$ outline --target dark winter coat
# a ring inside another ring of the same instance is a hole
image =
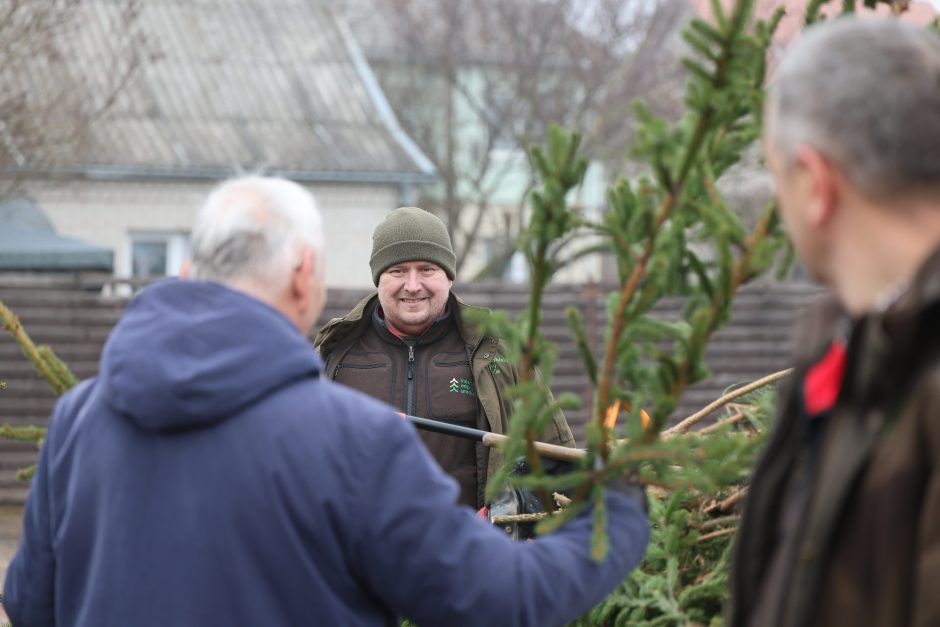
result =
[[[485,315],[486,309],[466,305],[451,294],[448,303],[454,321],[453,332],[459,334],[459,341],[463,346],[472,376],[478,411],[474,427],[501,434],[506,432],[513,405],[507,395],[507,390],[519,380],[518,368],[505,356],[505,350],[499,338],[482,334],[468,319],[468,313],[472,310]],[[325,376],[335,380],[339,368],[350,351],[365,334],[371,332],[373,313],[378,305],[378,295],[374,294],[363,300],[344,317],[331,320],[317,335],[315,344],[325,362]],[[486,483],[504,462],[497,451],[479,446],[477,452],[478,505],[482,505],[482,493]],[[543,436],[544,441],[570,447],[575,446],[574,438],[563,414],[558,411]],[[395,390],[381,400],[394,402]],[[439,459],[442,465],[448,467],[447,461]]]
[[[763,627],[862,625],[867,627],[940,626],[940,597],[935,589],[940,579],[940,307],[940,249],[921,268],[908,291],[885,312],[871,314],[848,324],[844,377],[823,433],[813,435],[812,419],[806,418],[804,381],[811,366],[817,363],[846,320],[832,300],[819,304],[797,337],[804,350],[790,388],[781,394],[780,413],[772,438],[755,470],[739,532],[734,561],[729,626],[759,625]]]
[[[597,565],[589,557],[590,519],[583,516],[553,535],[532,543],[512,543],[504,534],[455,504],[456,484],[438,470],[412,429],[387,406],[321,378],[322,364],[304,336],[274,309],[243,294],[212,283],[170,280],[146,288],[130,305],[105,346],[98,376],[66,394],[56,406],[27,502],[22,543],[8,570],[4,593],[5,608],[16,627],[57,625],[99,627],[275,625],[393,625],[395,615],[406,615],[422,625],[559,625],[581,614],[619,583],[642,556],[648,533],[644,515],[633,501],[619,494],[609,494],[611,558]]]

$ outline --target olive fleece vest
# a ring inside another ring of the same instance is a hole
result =
[[[385,402],[408,414],[477,429],[478,403],[467,351],[451,314],[437,321],[418,338],[400,338],[389,331],[379,317],[377,307],[372,316],[372,324],[345,354],[330,376],[335,380]],[[458,482],[461,490],[460,502],[476,509],[478,502],[477,444],[473,441],[425,431],[419,432],[429,451],[441,467]]]
[[[462,339],[461,350],[469,359],[473,390],[476,395],[476,428],[499,434],[506,433],[512,412],[512,401],[509,396],[509,389],[520,380],[516,365],[508,358],[503,342],[497,337],[483,332],[473,317],[488,313],[487,309],[466,305],[451,292],[448,301],[450,315],[449,328],[456,329],[456,338],[450,330],[445,341],[450,342]],[[365,334],[373,332],[373,313],[378,305],[378,296],[374,293],[361,300],[346,316],[332,319],[319,331],[314,342],[325,363],[325,377],[336,380],[338,373],[346,374],[337,366],[346,361],[346,353],[360,342]],[[487,483],[505,462],[499,449],[486,447],[477,442],[476,446],[477,486],[477,498],[474,507],[480,507],[485,503],[484,494]],[[552,420],[539,439],[549,443],[570,447],[575,446],[575,440],[560,409],[553,415]],[[417,368],[426,362],[420,352],[428,346],[418,345],[416,357]],[[390,384],[377,397],[387,401],[391,397]],[[451,384],[454,374],[447,377],[448,391]],[[443,364],[458,360],[454,354],[454,360],[442,359]],[[455,377],[462,390],[461,377]],[[375,377],[381,381],[388,381],[382,377]],[[402,368],[400,358],[396,364]]]

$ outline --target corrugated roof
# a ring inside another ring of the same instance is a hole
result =
[[[230,0],[223,2],[184,0],[159,0],[140,3],[139,28],[159,55],[144,61],[105,116],[91,123],[76,157],[59,169],[101,176],[222,176],[235,170],[258,170],[293,173],[295,177],[317,180],[421,181],[433,176],[434,167],[400,128],[347,26],[325,3],[312,0]],[[83,15],[66,46],[71,53],[63,60],[78,83],[100,96],[113,65],[107,62],[111,24],[119,22],[120,2],[93,0],[75,6]]]

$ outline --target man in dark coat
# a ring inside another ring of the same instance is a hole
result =
[[[374,230],[370,267],[378,292],[365,298],[344,317],[331,320],[319,333],[314,342],[325,362],[325,376],[395,406],[404,413],[497,433],[505,433],[513,406],[508,392],[520,376],[499,338],[482,332],[480,322],[487,310],[466,305],[450,291],[455,277],[456,259],[446,227],[438,217],[417,207],[402,207],[390,213]],[[420,434],[436,462],[461,485],[460,502],[474,508],[483,507],[485,485],[503,462],[499,452],[472,441],[424,431]],[[558,411],[541,439],[552,444],[572,447],[576,444],[562,412]]]
[[[22,543],[5,578],[4,607],[16,627],[62,626],[78,627],[392,625],[401,614],[423,625],[562,625],[588,610],[621,582],[642,557],[649,531],[636,488],[608,493],[610,556],[600,564],[590,560],[591,521],[587,513],[551,536],[517,544],[457,503],[458,486],[438,469],[413,430],[390,407],[322,377],[322,363],[305,338],[324,305],[323,248],[319,214],[309,193],[286,180],[251,177],[227,183],[212,194],[196,220],[189,280],[167,280],[148,287],[129,305],[103,350],[99,375],[64,395],[55,410],[26,505]]]
[[[940,36],[893,20],[841,19],[812,28],[797,42],[779,67],[767,102],[765,140],[766,158],[777,182],[781,218],[805,267],[833,290],[809,315],[797,337],[800,353],[792,382],[781,394],[779,414],[772,437],[752,479],[733,561],[730,627],[776,627],[858,625],[885,627],[940,626],[940,483],[940,65]]]

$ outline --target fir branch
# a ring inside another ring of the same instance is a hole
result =
[[[670,187],[666,189],[651,230],[629,277],[621,289],[617,306],[610,324],[610,333],[605,347],[603,364],[600,370],[596,401],[594,408],[594,419],[599,425],[603,423],[611,398],[616,360],[616,352],[627,323],[626,312],[634,298],[651,259],[659,232],[676,207],[686,181],[713,125],[713,119],[716,114],[716,105],[710,101],[698,115],[695,126],[685,147],[681,163],[675,176],[670,179]],[[737,43],[753,4],[745,0],[740,0],[735,4],[732,16],[723,32],[722,47],[712,75],[707,78],[710,85],[719,89],[725,85]],[[600,454],[605,461],[608,453],[606,443],[602,443]]]
[[[804,15],[804,25],[810,25],[819,19],[819,12],[823,5],[828,4],[829,0],[810,0],[806,8]]]
[[[27,333],[16,315],[0,301],[0,319],[15,341],[43,379],[51,386],[56,395],[61,395],[75,384],[75,378],[47,346],[37,347]]]
[[[50,371],[56,379],[58,385],[63,391],[67,391],[78,384],[78,379],[59,357],[54,353],[50,347],[44,345],[38,347],[38,352],[41,357],[48,366]]]
[[[589,344],[585,328],[584,320],[579,310],[573,306],[569,306],[566,310],[566,322],[574,338],[576,348],[579,356],[585,368],[585,372],[592,385],[596,385],[597,381],[597,367],[593,352]]]
[[[743,283],[752,278],[752,264],[754,255],[758,246],[769,237],[773,224],[777,221],[776,201],[771,200],[765,208],[761,218],[755,226],[750,235],[742,255],[736,264],[732,280],[732,294]]]
[[[775,218],[775,203],[770,202],[763,215],[749,236],[744,250],[741,256],[734,264],[730,283],[725,294],[717,292],[711,299],[704,337],[700,338],[703,347],[710,335],[717,329],[721,313],[728,307],[737,291],[743,283],[752,278],[751,265],[756,250],[768,237]],[[670,397],[676,401],[690,383],[694,359],[697,355],[688,354],[679,365],[678,372],[670,389]],[[676,427],[666,430],[666,435],[676,432]],[[702,416],[689,423],[685,430],[703,417]]]
[[[26,468],[18,470],[16,474],[17,479],[23,481],[28,481],[34,477],[37,469],[35,464]]]
[[[4,439],[27,442],[41,442],[45,437],[47,431],[46,428],[29,426],[25,427],[5,425],[0,425],[0,439]]]
[[[532,162],[536,165],[543,187],[532,194],[533,214],[525,236],[525,246],[532,276],[532,289],[526,314],[528,321],[521,351],[520,384],[538,383],[537,397],[530,407],[545,407],[549,398],[546,386],[539,380],[538,371],[541,356],[545,353],[540,327],[544,290],[555,269],[548,257],[551,245],[565,237],[579,222],[568,208],[566,200],[567,193],[581,182],[587,169],[587,161],[577,155],[581,135],[575,132],[567,133],[555,124],[548,128],[548,140],[545,149],[536,146],[531,151]],[[535,446],[537,434],[533,426],[534,421],[528,420],[524,433],[527,461],[532,472],[537,475],[541,474],[541,462]],[[546,509],[550,509],[551,499],[546,490],[537,490],[538,497]]]

